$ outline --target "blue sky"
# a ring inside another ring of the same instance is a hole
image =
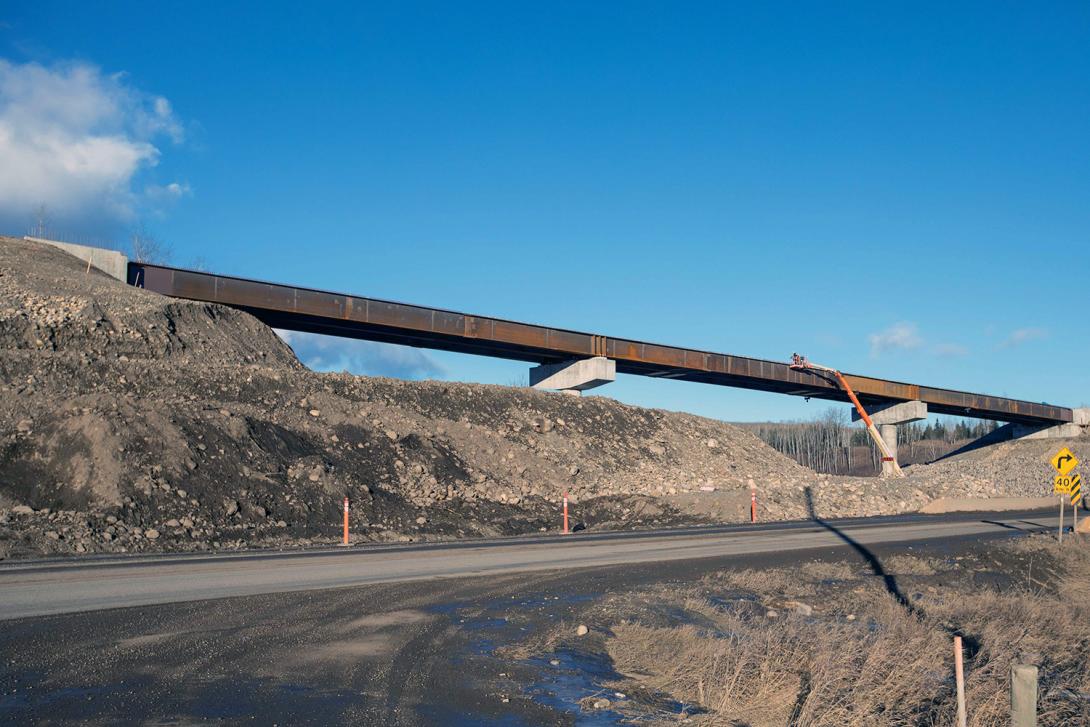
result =
[[[847,4],[611,3],[585,4],[77,3],[38,1],[0,4],[0,226],[9,233],[26,233],[44,203],[49,226],[66,237],[120,243],[139,226],[171,245],[176,264],[201,262],[212,270],[622,336],[775,359],[797,351],[846,371],[1069,405],[1090,403],[1087,273],[1090,262],[1090,4]],[[821,413],[824,402],[625,376],[600,392],[623,400],[737,420],[800,418]],[[311,360],[364,372],[507,383],[526,378],[522,363],[337,342],[295,342]]]

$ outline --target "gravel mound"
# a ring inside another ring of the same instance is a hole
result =
[[[441,382],[411,382],[309,371],[276,334],[248,314],[226,307],[170,299],[119,283],[58,250],[34,242],[1,238],[0,251],[0,554],[199,549],[332,541],[339,537],[343,497],[350,498],[354,539],[396,540],[505,534],[557,529],[561,493],[570,492],[576,522],[595,528],[707,521],[706,512],[681,510],[668,501],[672,495],[704,489],[747,491],[747,479],[784,475],[803,480],[814,475],[737,427],[700,417],[628,406],[602,397],[577,398],[521,388]]]
[[[777,452],[740,427],[696,416],[628,406],[601,396],[579,398],[522,388],[432,381],[414,382],[309,371],[273,331],[246,313],[216,305],[170,299],[122,284],[51,246],[0,237],[0,558],[35,554],[217,549],[335,542],[340,536],[343,497],[350,498],[352,537],[358,541],[400,541],[538,532],[558,529],[561,495],[570,492],[574,522],[595,529],[749,520],[749,482],[757,486],[761,519],[808,518],[807,495],[822,518],[909,512],[938,497],[1040,496],[1050,491],[1049,457],[1062,441],[1006,442],[953,455],[931,465],[910,467],[904,480],[821,476]],[[1090,461],[1089,439],[1068,443]]]

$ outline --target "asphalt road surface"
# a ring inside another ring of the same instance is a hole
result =
[[[910,516],[848,520],[826,525],[811,522],[742,526],[724,526],[660,531],[502,539],[410,547],[384,546],[273,554],[181,555],[94,561],[14,564],[0,568],[0,618],[6,619],[81,611],[282,592],[349,587],[380,583],[453,578],[634,563],[648,563],[813,549],[843,545],[845,536],[863,545],[940,539],[955,536],[989,536],[1027,527],[1027,519],[1043,527],[1056,520],[1040,513],[1004,513],[1000,516]]]
[[[579,602],[647,583],[692,582],[711,570],[779,564],[808,557],[883,557],[914,546],[953,552],[985,540],[1056,526],[1055,514],[1004,513],[987,515],[907,516],[879,519],[697,528],[660,532],[536,537],[435,545],[373,547],[287,553],[164,556],[6,564],[0,571],[0,614],[6,620],[0,634],[0,723],[90,723],[407,724],[574,724],[578,714],[563,698],[566,689],[579,690],[562,679],[591,679],[584,667],[542,683],[543,664],[497,657],[496,649],[534,630],[565,622]]]

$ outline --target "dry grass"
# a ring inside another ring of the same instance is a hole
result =
[[[717,583],[721,586],[748,591],[758,594],[777,593],[789,593],[800,595],[804,592],[813,592],[814,590],[809,584],[801,581],[787,569],[765,570],[745,569],[736,571],[724,571],[714,578],[706,579],[710,583]]]
[[[936,560],[930,558],[911,555],[900,554],[884,559],[883,564],[887,571],[899,575],[935,575],[938,571]]]
[[[807,565],[805,574],[808,579],[812,581],[846,580],[858,575],[860,568],[858,565],[850,565],[844,561],[824,562],[819,561]]]
[[[888,609],[889,620],[878,621],[874,631],[846,622],[809,623],[798,617],[762,622],[726,615],[721,623],[725,636],[713,639],[704,631],[688,626],[666,629],[627,625],[614,628],[615,638],[607,647],[621,673],[644,673],[648,685],[711,711],[704,719],[713,724],[785,725],[790,723],[808,725],[892,724],[883,717],[892,714],[905,715],[905,723],[917,724],[919,715],[932,709],[929,696],[942,686],[944,672],[941,655],[948,640],[944,636],[909,620],[893,609]],[[919,653],[917,659],[901,659],[903,653]]]
[[[633,622],[631,618],[610,625],[613,636],[605,644],[617,670],[645,687],[663,692],[684,703],[701,706],[706,712],[695,717],[698,724],[831,726],[898,725],[949,725],[954,717],[952,633],[958,631],[966,636],[969,724],[975,727],[1009,725],[1009,666],[1019,660],[1040,665],[1039,718],[1041,725],[1090,725],[1090,545],[1062,550],[1043,538],[1016,546],[1020,552],[1063,563],[1063,570],[1048,589],[1019,587],[999,591],[977,588],[962,564],[946,566],[945,580],[960,576],[957,585],[929,589],[927,597],[913,601],[915,612],[902,606],[873,579],[843,583],[836,594],[821,592],[812,619],[794,615],[772,619],[750,610],[717,607],[693,592],[675,592],[676,604],[699,616],[699,625]],[[843,569],[807,567],[794,570],[728,573],[704,581],[702,593],[717,582],[730,590],[745,588],[768,604],[800,591],[800,580],[845,576]],[[928,576],[942,570],[941,562],[899,555],[890,571],[916,575],[913,585],[922,587]],[[859,615],[853,622],[843,617],[848,611]]]

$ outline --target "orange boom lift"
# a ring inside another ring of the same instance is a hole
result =
[[[884,461],[891,462],[894,475],[902,478],[904,474],[895,458],[845,378],[838,370],[810,362],[802,355],[793,352],[790,367],[791,369],[817,371],[832,374],[855,407],[881,454]]]

